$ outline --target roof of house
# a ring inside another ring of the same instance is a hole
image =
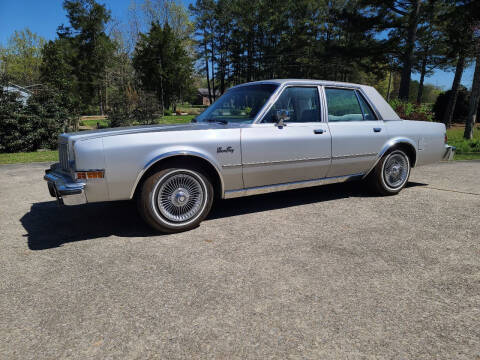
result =
[[[11,84],[11,85],[3,87],[3,91],[6,92],[15,93],[18,95],[18,99],[24,104],[22,105],[26,105],[28,98],[33,94],[29,90],[19,86]]]
[[[207,97],[208,95],[209,97],[209,93],[207,88],[198,88],[197,91],[199,95]],[[215,95],[218,96],[220,95],[220,92],[217,88],[215,91]],[[212,94],[213,96],[213,91]]]

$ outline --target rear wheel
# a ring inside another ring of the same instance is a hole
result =
[[[138,200],[138,205],[140,213],[147,223],[157,230],[166,233],[182,232],[196,227],[208,214],[211,208],[213,200],[213,188],[211,183],[207,176],[206,177],[200,169],[193,168],[175,168],[163,169],[152,175],[144,182]]]
[[[408,156],[402,149],[393,149],[384,155],[375,167],[369,176],[369,181],[373,189],[377,192],[383,195],[393,195],[399,193],[404,187],[408,181],[410,174],[410,161]]]

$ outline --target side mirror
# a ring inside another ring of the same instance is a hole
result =
[[[280,127],[285,126],[287,125],[284,123],[290,120],[290,114],[288,110],[284,109],[280,109],[275,111],[274,116],[275,121],[275,125]]]

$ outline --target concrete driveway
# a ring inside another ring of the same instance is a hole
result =
[[[415,169],[408,187],[395,197],[373,197],[356,184],[335,185],[219,202],[207,221],[193,231],[172,235],[158,236],[142,223],[131,203],[94,204],[60,209],[49,195],[42,177],[46,164],[0,166],[0,359],[112,358],[144,359],[148,358],[283,359],[480,359],[480,162],[455,162]]]

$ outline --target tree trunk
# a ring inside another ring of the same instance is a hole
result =
[[[389,79],[387,91],[387,101],[391,100],[390,99],[391,84],[392,80],[392,72],[390,69],[389,75]]]
[[[425,72],[426,74],[427,57],[425,54],[422,60],[422,64],[420,80],[418,92],[417,97],[417,104],[421,104],[423,93],[424,84]]]
[[[211,91],[209,73],[209,63],[207,47],[207,42],[205,38],[204,48],[205,56],[206,73],[207,81],[208,92],[210,105],[211,104],[213,103],[212,99],[212,95]],[[204,39],[205,37],[207,35],[204,35]]]
[[[469,104],[469,111],[468,116],[466,122],[464,136],[465,139],[472,139],[474,127],[476,120],[480,98],[480,45],[477,45],[476,63],[473,81],[472,85],[472,89]]]
[[[103,103],[103,96],[102,96],[103,94],[101,86],[98,88],[99,104],[100,109],[100,113],[103,117],[104,114]]]
[[[213,101],[217,100],[216,99],[215,82],[215,49],[214,36],[212,32],[211,39],[211,54],[212,74],[212,83],[213,97]]]
[[[408,101],[409,97],[409,93],[411,73],[412,69],[413,55],[415,44],[421,0],[415,0],[413,4],[409,15],[409,19],[407,40],[405,52],[403,58],[403,65],[401,75],[401,79],[399,93],[399,97],[401,100]]]
[[[458,94],[458,90],[462,76],[465,64],[465,54],[460,54],[457,62],[456,69],[451,91],[450,98],[449,96],[447,107],[443,117],[443,122],[448,129],[451,125],[454,111],[457,99]]]

